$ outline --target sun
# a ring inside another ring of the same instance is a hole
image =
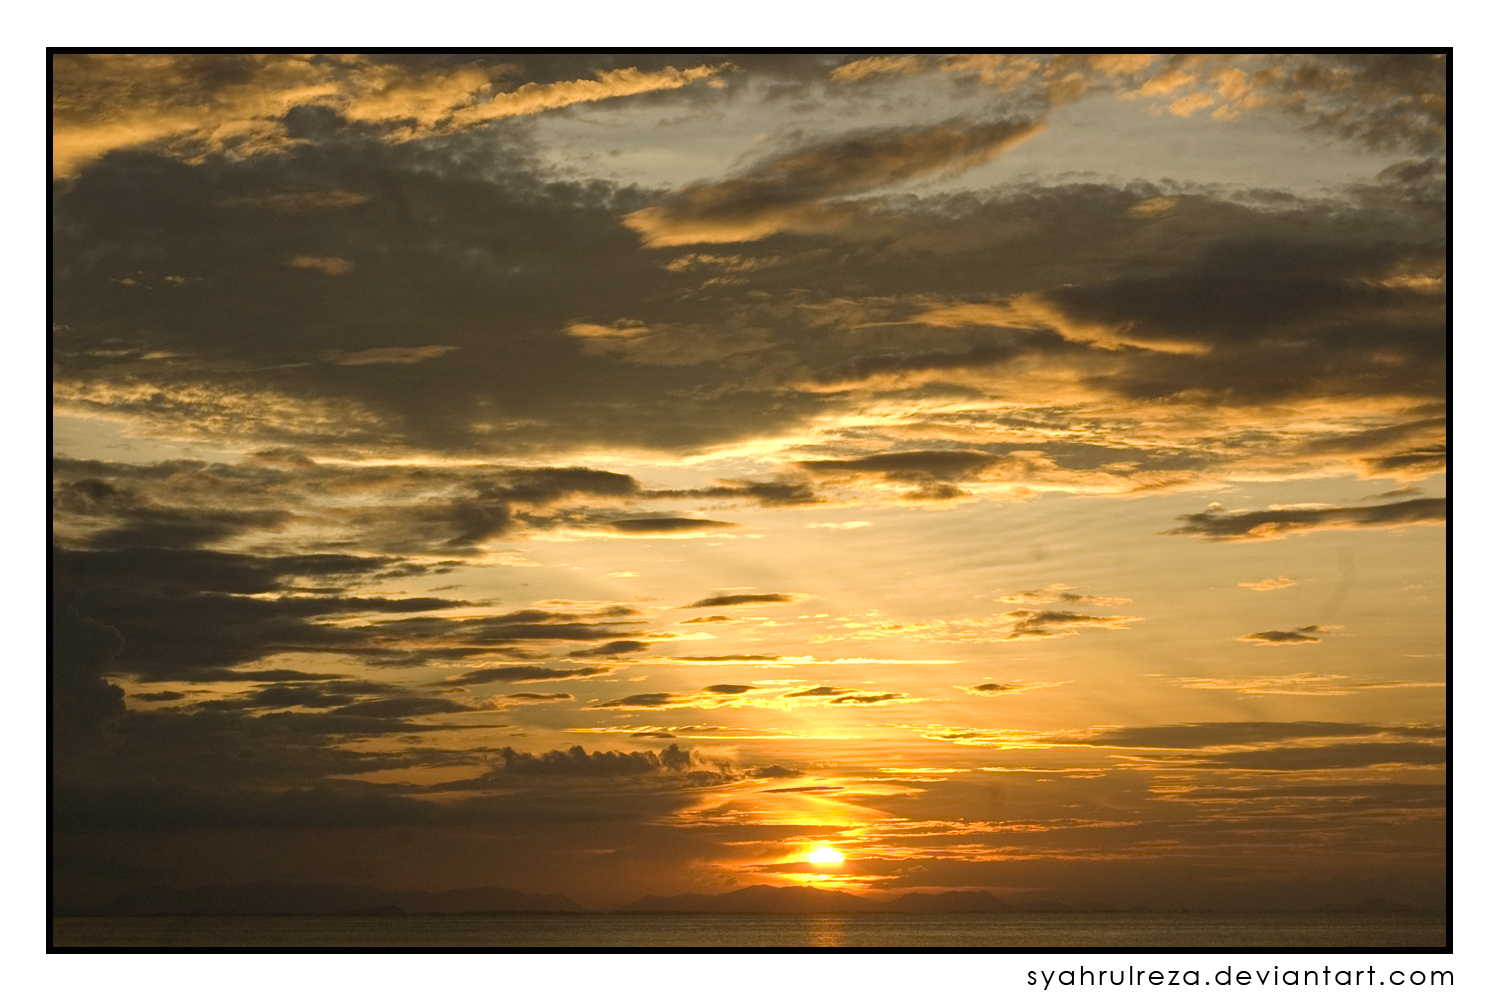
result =
[[[817,848],[808,854],[808,862],[819,865],[833,865],[840,864],[846,859],[843,853],[831,847],[825,845]]]

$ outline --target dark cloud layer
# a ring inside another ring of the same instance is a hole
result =
[[[1448,498],[1420,498],[1388,504],[1359,507],[1315,507],[1254,511],[1207,512],[1180,516],[1184,526],[1165,533],[1191,536],[1211,540],[1259,540],[1280,538],[1292,533],[1331,528],[1370,528],[1393,527],[1410,524],[1433,524],[1447,522]]]

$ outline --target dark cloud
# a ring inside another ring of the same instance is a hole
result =
[[[619,640],[595,647],[571,651],[567,655],[571,657],[591,657],[614,656],[645,651],[649,649],[649,644],[633,640]]]
[[[995,600],[1005,603],[1049,603],[1060,602],[1074,604],[1086,604],[1102,606],[1113,606],[1131,603],[1128,599],[1104,597],[1082,594],[1072,590],[1065,584],[1055,584],[1045,588],[1000,596]]]
[[[785,694],[781,697],[787,698],[808,697],[829,697],[845,693],[848,689],[841,689],[828,686],[820,686],[808,689]]]
[[[813,505],[823,502],[807,482],[786,478],[766,481],[738,480],[722,480],[718,485],[688,490],[659,490],[642,492],[641,499],[651,501],[666,499],[681,499],[748,500],[764,507],[783,507]]]
[[[1251,642],[1257,645],[1286,645],[1321,642],[1321,636],[1335,630],[1336,626],[1309,625],[1293,630],[1274,630],[1254,633],[1236,637],[1239,641]]]
[[[841,475],[853,473],[880,473],[893,480],[904,481],[967,479],[1000,461],[999,457],[985,452],[973,451],[915,451],[874,455],[854,459],[805,461],[796,463],[799,467],[815,474],[826,475]]]
[[[1125,623],[1139,621],[1136,617],[1119,615],[1113,616],[1094,616],[1066,611],[1019,610],[1007,613],[1006,617],[1014,619],[1007,639],[1039,639],[1076,634],[1079,628],[1124,629]]]
[[[208,546],[247,532],[279,530],[291,519],[288,505],[344,525],[361,546],[393,553],[476,555],[487,542],[512,534],[542,529],[587,513],[589,505],[637,497],[641,489],[631,476],[581,467],[485,467],[441,470],[426,468],[319,465],[293,449],[263,449],[249,462],[234,465],[178,461],[139,466],[63,460],[58,471],[92,471],[95,477],[61,482],[53,492],[56,509],[87,547],[112,549],[149,546],[183,548]],[[360,496],[379,495],[383,502],[377,511],[356,502]],[[219,510],[215,505],[235,503],[251,509]],[[196,499],[197,506],[182,507],[182,498]],[[584,509],[562,511],[568,504]]]
[[[516,683],[559,679],[596,677],[612,673],[617,667],[582,666],[578,667],[553,668],[525,665],[499,667],[488,667],[469,671],[459,676],[458,680],[463,683],[476,684],[496,682]]]
[[[678,534],[699,533],[740,527],[738,524],[706,519],[679,517],[653,517],[628,519],[609,522],[609,526],[616,531],[627,534]]]
[[[702,599],[685,607],[720,607],[749,604],[766,603],[786,603],[796,601],[797,595],[774,593],[760,594],[724,595]]]
[[[161,691],[157,692],[134,693],[130,697],[136,700],[151,702],[160,702],[180,700],[186,697],[185,693],[174,691]]]
[[[395,719],[430,715],[474,711],[473,707],[447,699],[407,696],[361,701],[335,709],[332,714]]]
[[[76,588],[124,589],[149,593],[215,592],[252,595],[270,593],[285,589],[299,578],[328,582],[350,581],[391,572],[424,572],[398,559],[337,554],[313,554],[271,557],[212,551],[180,551],[157,549],[130,549],[113,551],[91,552],[55,550],[54,564],[60,576]]]
[[[780,230],[816,232],[841,228],[854,213],[849,205],[832,199],[868,192],[936,173],[954,173],[987,162],[1040,131],[1044,125],[1034,120],[1013,119],[982,123],[953,121],[930,127],[872,130],[854,133],[765,160],[738,176],[723,181],[694,183],[672,193],[663,204],[637,210],[625,217],[626,224],[641,233],[647,246],[734,242],[760,239]]]
[[[857,355],[815,374],[815,381],[822,386],[833,386],[864,383],[881,378],[952,371],[980,371],[1020,359],[1030,353],[1023,342],[1044,342],[1052,338],[1040,338],[1028,331],[1017,331],[1018,336],[1009,341],[980,343],[966,349],[952,350],[938,348],[921,351]]]
[[[1303,739],[1365,736],[1387,731],[1387,727],[1367,724],[1306,721],[1302,722],[1230,722],[1188,723],[1160,726],[1106,728],[1084,737],[1055,738],[1052,742],[1060,744],[1111,747],[1137,747],[1171,749],[1185,749],[1279,742]]]
[[[437,598],[346,597],[341,590],[405,565],[395,560],[325,555],[270,557],[177,550],[126,550],[110,552],[57,552],[56,566],[77,607],[115,630],[121,640],[112,667],[148,680],[234,678],[250,679],[250,674],[222,672],[282,652],[338,652],[390,665],[522,651],[529,645],[554,641],[611,640],[636,633],[611,620],[633,609],[614,607],[584,614],[533,610],[460,618],[425,616],[390,618],[384,616],[466,607],[467,601]],[[301,579],[331,584],[313,595],[289,588]],[[281,678],[292,680],[308,675],[294,673]]]
[[[782,698],[807,698],[826,699],[825,704],[834,705],[866,705],[908,699],[907,694],[888,692],[871,692],[824,685],[800,691],[785,693]]]
[[[56,512],[124,523],[94,533],[88,539],[90,546],[105,549],[153,548],[198,548],[218,543],[249,531],[278,528],[289,519],[288,512],[272,510],[250,511],[241,510],[155,507],[142,502],[136,492],[99,479],[86,479],[62,484],[54,491],[53,502]]]
[[[490,702],[497,707],[569,701],[574,700],[572,695],[564,692],[547,693],[533,692],[517,692],[492,698]]]
[[[601,751],[587,752],[580,746],[575,746],[566,751],[554,750],[538,755],[515,751],[508,747],[501,749],[502,770],[511,774],[534,776],[595,777],[686,771],[694,764],[694,756],[690,751],[682,750],[675,743],[661,751]]]
[[[1180,516],[1185,525],[1164,533],[1203,538],[1209,540],[1258,540],[1282,538],[1290,533],[1331,528],[1375,528],[1417,524],[1444,523],[1447,518],[1448,503],[1446,497],[1414,499],[1390,504],[1358,507],[1301,507],[1256,511],[1207,512]]]
[[[609,701],[590,707],[596,709],[660,709],[676,707],[688,703],[692,700],[691,696],[678,694],[661,692],[662,693],[647,693],[632,695]]]
[[[1345,743],[1321,747],[1281,747],[1220,753],[1194,765],[1201,768],[1285,771],[1328,770],[1396,764],[1423,766],[1443,766],[1447,760],[1447,747],[1425,743],[1370,742],[1366,743]]]
[[[104,678],[125,646],[125,640],[114,627],[100,623],[79,612],[69,594],[59,588],[52,594],[51,641],[51,703],[54,740],[59,744],[68,744],[97,735],[104,724],[124,714],[124,691]]]
[[[744,693],[753,689],[754,685],[726,684],[709,685],[702,689],[706,692],[717,694],[735,695]]]

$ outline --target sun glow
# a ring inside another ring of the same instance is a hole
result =
[[[808,856],[808,861],[814,864],[823,865],[832,865],[841,864],[845,859],[843,853],[824,844],[810,852]]]

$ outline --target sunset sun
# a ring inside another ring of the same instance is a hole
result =
[[[808,862],[819,865],[835,865],[840,864],[845,860],[844,853],[825,845],[817,848],[810,852],[808,856]]]

